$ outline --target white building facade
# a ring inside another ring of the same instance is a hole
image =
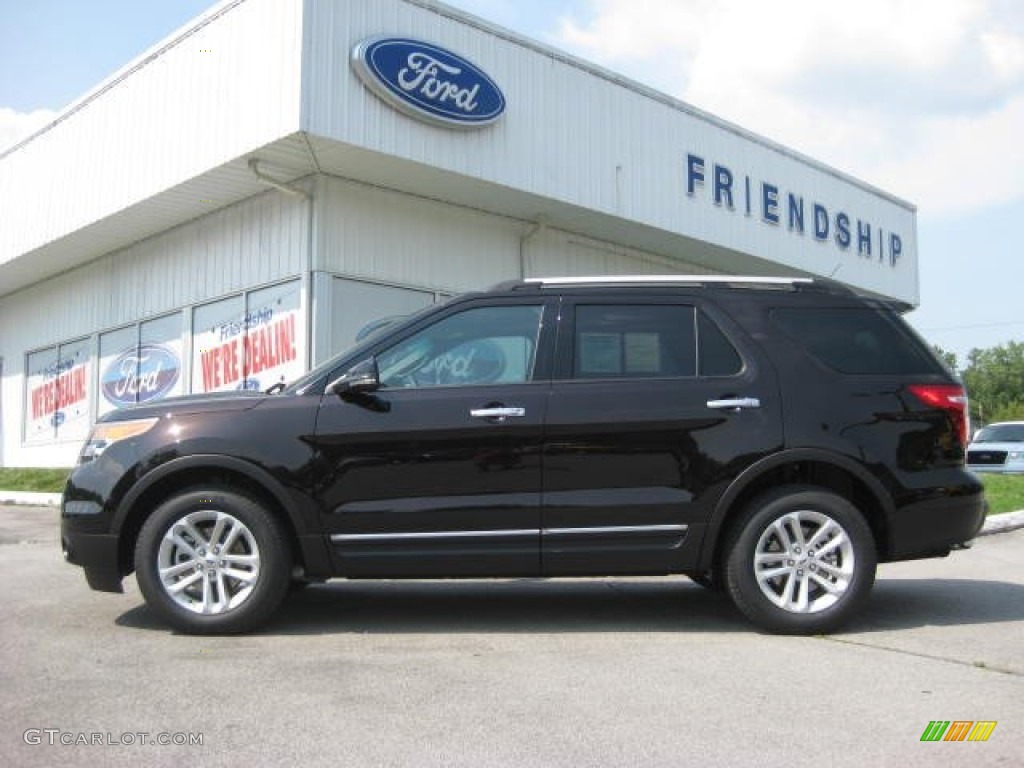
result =
[[[345,347],[373,319],[410,312],[454,294],[522,276],[592,274],[732,274],[832,276],[862,290],[912,306],[918,303],[916,210],[904,201],[657,92],[431,0],[225,0],[82,97],[40,132],[0,156],[0,466],[71,466],[92,423],[109,410],[172,395],[269,386],[296,376]]]

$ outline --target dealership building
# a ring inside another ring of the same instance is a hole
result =
[[[94,88],[38,132],[0,155],[0,466],[71,466],[94,420],[113,409],[180,394],[267,387],[295,377],[344,348],[374,319],[409,313],[458,293],[517,277],[594,274],[716,274],[828,276],[911,307],[919,303],[915,207],[821,163],[635,82],[432,0],[224,0]]]

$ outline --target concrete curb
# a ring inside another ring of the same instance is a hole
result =
[[[1019,529],[1024,527],[1024,510],[988,517],[982,529],[978,535],[989,535],[997,533],[1003,533]]]
[[[31,506],[42,506],[55,507],[60,506],[61,494],[10,491],[0,490],[0,504],[9,504]],[[988,517],[982,529],[977,535],[981,536],[1008,532],[1024,528],[1024,510]]]
[[[59,506],[61,501],[61,494],[57,493],[50,493],[28,492],[0,490],[0,504],[7,504],[31,506]]]

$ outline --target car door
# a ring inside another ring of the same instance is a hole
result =
[[[380,384],[376,392],[346,399],[326,393],[319,413],[315,438],[325,470],[317,479],[323,522],[340,573],[350,576],[409,577],[491,575],[534,575],[539,573],[539,543],[542,431],[549,385],[552,332],[546,327],[544,299],[526,300],[482,299],[461,303],[383,343],[375,355]]]
[[[725,316],[716,321],[692,299],[639,297],[635,294],[625,298],[565,298],[546,427],[542,535],[542,570],[547,575],[680,572],[692,567],[713,504],[732,477],[782,444],[781,410],[774,372],[754,345],[726,336],[720,323],[729,324]]]

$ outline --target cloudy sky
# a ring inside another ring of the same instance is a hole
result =
[[[451,4],[625,75],[813,157],[904,198],[917,205],[922,306],[909,317],[928,340],[965,357],[968,349],[1024,339],[1024,248],[1017,239],[1024,216],[1024,2],[1018,0],[668,0],[448,0]],[[208,0],[39,0],[19,4],[4,0],[0,14],[0,145],[9,145],[211,4]]]

